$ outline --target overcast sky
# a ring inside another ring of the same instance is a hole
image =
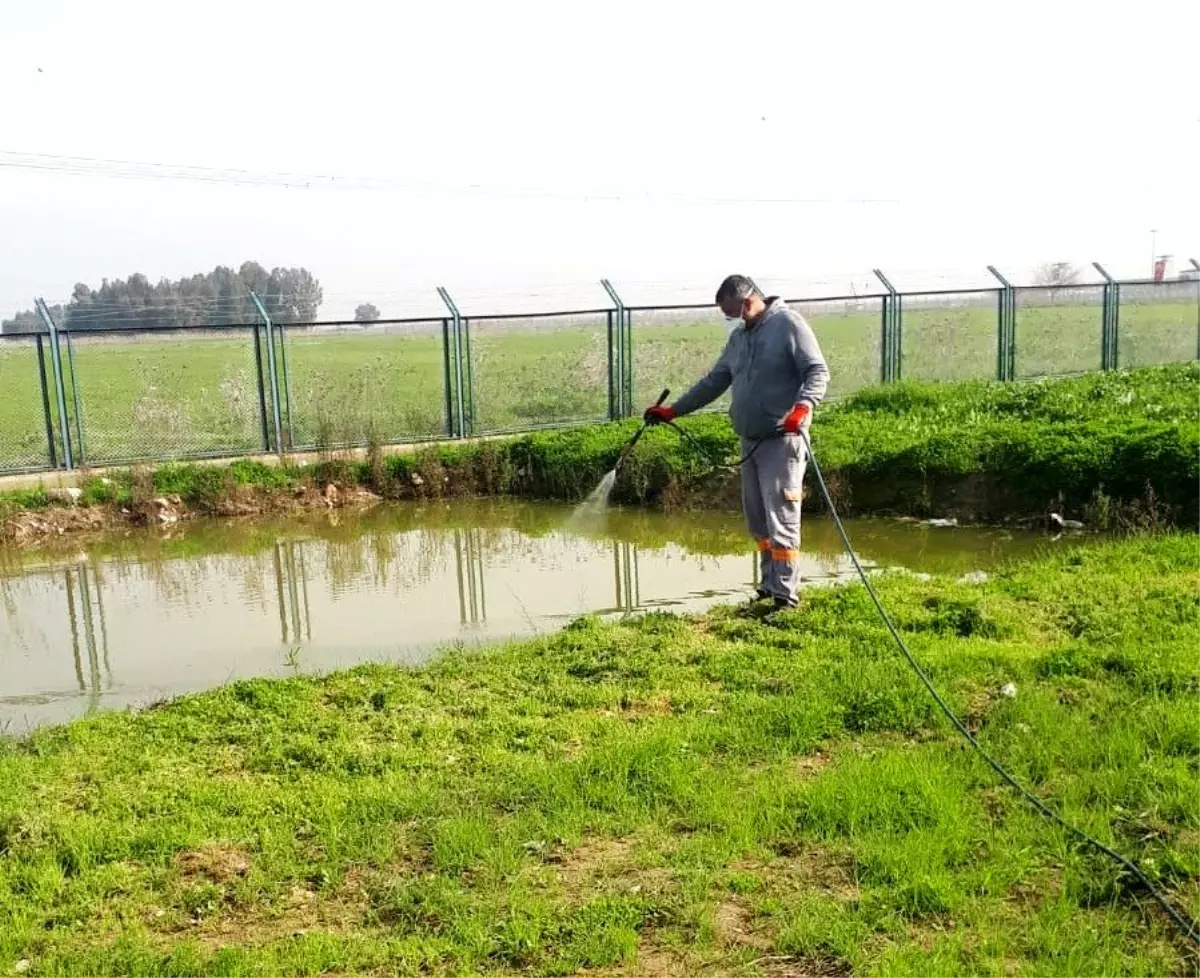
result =
[[[984,282],[982,265],[992,261],[1022,281],[1044,260],[1107,261],[1118,274],[1147,276],[1154,228],[1159,251],[1200,258],[1200,96],[1196,66],[1200,3],[850,3],[570,3],[468,3],[65,2],[0,4],[0,151],[379,179],[340,190],[72,175],[0,164],[0,315],[69,294],[73,284],[141,273],[172,278],[246,261],[310,268],[326,288],[325,316],[341,316],[368,299],[392,316],[439,310],[432,286],[446,284],[466,311],[605,305],[595,279],[608,275],[630,302],[708,300],[721,275],[737,269],[786,288],[826,294],[869,285],[869,269],[880,264],[902,287]]]

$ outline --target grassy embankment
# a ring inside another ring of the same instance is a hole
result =
[[[844,512],[860,514],[951,515],[984,522],[1045,514],[1052,506],[1102,527],[1127,519],[1145,525],[1197,525],[1200,370],[1192,364],[1006,385],[980,381],[941,385],[909,383],[872,388],[820,412],[813,442]],[[150,498],[177,493],[188,510],[207,513],[252,512],[335,483],[342,487],[364,486],[388,498],[424,498],[483,493],[572,500],[584,496],[613,463],[636,421],[491,441],[432,447],[409,454],[370,453],[365,460],[328,453],[324,461],[304,466],[238,462],[228,466],[173,465],[84,482],[82,503],[151,515]],[[662,429],[644,437],[618,479],[615,498],[623,502],[680,505],[725,505],[731,502],[729,475],[708,476],[709,463],[671,431]],[[724,416],[706,415],[683,420],[712,457],[735,458],[736,442]],[[45,507],[53,502],[42,489],[0,495],[0,512]]]
[[[74,374],[83,421],[84,457],[91,465],[160,453],[236,455],[262,450],[262,438],[252,340],[248,332],[145,337],[77,335],[74,341]],[[441,339],[438,335],[364,332],[356,334],[295,334],[288,342],[295,444],[305,446],[378,440],[388,442],[437,437],[445,432]],[[606,414],[607,355],[604,317],[585,325],[569,320],[529,326],[483,320],[473,322],[472,355],[476,430],[485,433],[543,424],[596,420]],[[997,317],[994,296],[981,295],[989,304],[963,307],[905,308],[903,340],[904,375],[911,379],[953,381],[995,376]],[[1018,313],[1016,374],[1021,377],[1081,372],[1100,368],[1100,305],[1036,305],[1047,298],[1023,293]],[[682,391],[713,362],[726,338],[720,320],[656,322],[652,313],[634,317],[635,401],[649,403],[665,385]],[[45,465],[47,451],[35,351],[30,343],[0,343],[0,376],[5,395],[0,405],[0,468]],[[816,330],[834,372],[833,395],[844,396],[878,381],[880,367],[878,299],[854,312],[843,303],[800,304]],[[1130,367],[1187,360],[1195,357],[1197,306],[1194,302],[1157,303],[1131,301],[1122,304],[1120,364]],[[77,393],[68,375],[67,402],[73,405]]]
[[[774,628],[728,609],[693,621],[657,615],[612,625],[586,619],[553,636],[447,658],[419,672],[372,666],[326,677],[244,681],[141,714],[108,714],[0,745],[0,974],[584,973],[623,974],[1186,974],[1197,960],[1121,874],[1033,813],[964,748],[900,660],[859,585],[816,594]],[[1198,912],[1196,536],[1108,543],[1011,569],[980,585],[886,575],[882,595],[911,646],[986,746],[1069,818],[1126,853],[1193,915]]]

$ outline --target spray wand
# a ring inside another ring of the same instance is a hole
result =
[[[647,429],[650,425],[650,421],[643,421],[643,423],[631,439],[621,451],[610,473],[615,477],[615,475]],[[664,389],[654,406],[661,406],[670,394],[670,389]]]

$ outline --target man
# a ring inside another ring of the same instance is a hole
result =
[[[742,466],[742,499],[747,525],[760,551],[761,581],[758,598],[772,600],[777,608],[794,608],[797,604],[801,499],[806,453],[800,431],[807,428],[812,412],[826,392],[830,374],[814,333],[804,318],[776,297],[763,298],[749,278],[732,274],[720,284],[715,301],[733,328],[725,349],[710,372],[671,406],[651,406],[643,416],[649,424],[663,423],[700,409],[732,387],[731,422],[741,441],[742,456],[749,456]]]

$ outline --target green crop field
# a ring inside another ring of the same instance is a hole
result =
[[[211,454],[240,454],[263,449],[263,436],[252,334],[203,331],[159,336],[75,335],[66,395],[70,415],[77,399],[82,423],[71,427],[77,455],[82,427],[83,458],[89,462]],[[412,334],[375,329],[344,333],[294,332],[287,339],[292,430],[296,447],[379,441],[392,442],[436,437],[446,432],[443,356],[440,333]],[[478,433],[601,419],[607,414],[607,334],[603,318],[582,326],[577,316],[569,324],[473,321],[468,376],[473,391],[474,430]],[[997,312],[991,295],[982,292],[970,305],[906,306],[902,334],[903,376],[917,379],[956,380],[995,376]],[[725,342],[725,325],[718,319],[667,319],[662,313],[636,312],[633,317],[634,404],[650,403],[665,386],[680,394],[713,363]],[[1023,377],[1079,372],[1100,367],[1101,306],[1037,304],[1041,295],[1018,293],[1017,374]],[[0,345],[0,470],[44,466],[48,458],[36,349],[31,339],[5,339]],[[877,381],[880,373],[880,312],[877,298],[850,309],[843,303],[798,303],[816,330],[832,368],[831,397],[843,396]],[[1122,367],[1195,359],[1200,306],[1184,303],[1122,302],[1119,356]]]

